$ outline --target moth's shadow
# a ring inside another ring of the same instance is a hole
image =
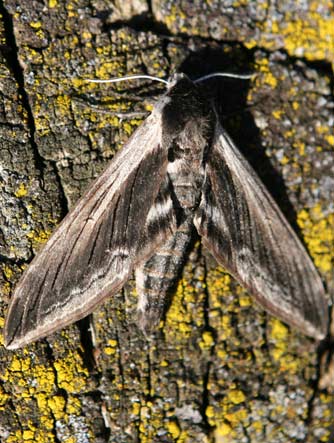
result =
[[[247,100],[250,80],[224,77],[217,77],[201,83],[208,97],[212,99],[223,126],[232,138],[238,148],[252,166],[270,193],[301,240],[302,236],[296,221],[297,217],[296,212],[289,199],[284,181],[280,172],[273,165],[265,153],[259,130],[255,123],[252,113],[248,108]],[[242,46],[233,44],[217,49],[205,48],[191,54],[179,67],[177,71],[186,73],[192,80],[214,72],[234,73],[238,75],[255,74],[253,53]]]

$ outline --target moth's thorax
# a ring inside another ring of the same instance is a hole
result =
[[[168,163],[167,172],[172,183],[175,195],[181,207],[185,209],[194,209],[199,205],[202,186],[204,178],[204,154],[208,145],[208,140],[203,130],[204,122],[188,122],[184,130],[175,137],[168,148]]]
[[[168,166],[167,171],[173,186],[176,197],[181,207],[193,210],[198,206],[204,177],[204,156],[211,143],[213,135],[215,118],[211,105],[203,95],[199,87],[192,82],[189,78],[181,74],[176,74],[171,80],[166,94],[164,98],[161,111],[162,125],[162,140],[168,152]]]

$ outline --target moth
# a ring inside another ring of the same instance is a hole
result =
[[[205,246],[220,264],[245,287],[266,310],[310,336],[320,340],[326,335],[328,320],[327,303],[322,282],[312,262],[301,243],[261,181],[222,127],[213,106],[203,93],[199,85],[181,73],[172,76],[167,83],[166,92],[159,100],[151,113],[64,220],[26,270],[16,288],[10,303],[4,330],[6,348],[15,349],[43,337],[80,319],[93,311],[104,300],[119,291],[134,271],[138,296],[139,327],[148,332],[159,322],[165,310],[167,294],[184,263],[185,253],[193,235],[197,232]]]

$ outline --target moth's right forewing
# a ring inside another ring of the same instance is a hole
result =
[[[172,212],[166,216],[165,225],[155,229],[147,218],[166,176],[167,160],[167,150],[162,146],[160,112],[153,112],[149,118],[138,128],[124,147],[116,156],[106,170],[95,182],[64,220],[36,258],[32,262],[22,277],[12,297],[5,325],[5,343],[8,348],[16,348],[49,334],[83,317],[89,313],[108,296],[119,290],[128,278],[132,269],[152,254],[156,245],[161,243],[171,231],[174,221]]]
[[[194,221],[203,242],[222,265],[244,286],[251,292],[262,306],[288,323],[301,329],[305,334],[321,339],[327,333],[328,315],[328,305],[321,280],[313,264],[301,243],[287,222],[276,204],[254,171],[219,124],[217,123],[212,148],[207,160],[206,175],[201,203]]]

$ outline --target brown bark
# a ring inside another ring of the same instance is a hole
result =
[[[214,81],[207,85],[219,106],[227,129],[255,168],[306,245],[327,286],[331,285],[333,258],[333,152],[334,138],[330,124],[333,119],[333,102],[330,90],[331,24],[334,20],[324,2],[318,2],[318,9],[296,10],[296,2],[284,1],[278,6],[256,2],[228,7],[226,2],[152,2],[151,8],[141,0],[124,10],[105,1],[77,2],[50,0],[46,2],[5,0],[0,5],[1,58],[0,63],[0,275],[2,324],[12,290],[23,268],[93,178],[102,170],[141,119],[128,113],[145,111],[153,96],[161,94],[160,86],[144,83],[123,83],[114,87],[90,85],[82,80],[145,72],[164,77],[179,68],[193,77],[215,71],[257,73],[252,82]],[[22,350],[13,352],[0,347],[0,440],[6,442],[166,442],[278,442],[329,442],[334,438],[331,389],[318,390],[317,344],[264,312],[208,255],[198,243],[194,247],[163,325],[148,342],[137,329],[135,314],[136,299],[132,283],[87,319]]]

